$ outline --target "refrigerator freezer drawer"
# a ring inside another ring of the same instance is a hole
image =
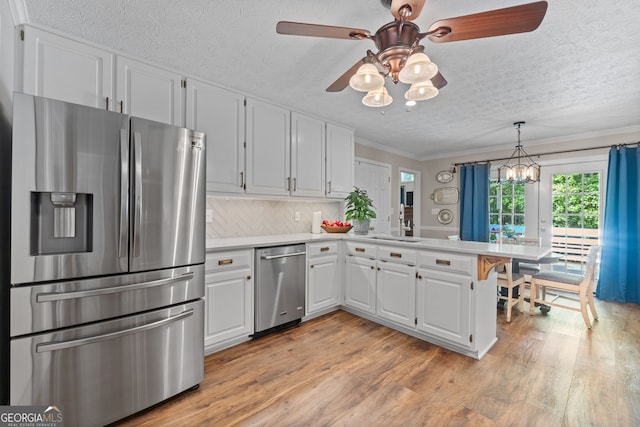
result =
[[[62,407],[65,425],[100,426],[113,422],[164,400],[201,382],[204,374],[203,311],[205,306],[202,299],[190,303],[118,319],[65,330],[11,340],[11,364],[10,385],[11,405],[57,405]]]
[[[101,278],[69,281],[27,286],[15,286],[10,291],[10,308],[11,324],[10,333],[12,337],[102,320],[187,302],[204,296],[204,264],[193,266]]]

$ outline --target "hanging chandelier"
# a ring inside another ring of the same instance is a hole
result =
[[[513,123],[517,128],[517,144],[515,149],[508,161],[498,168],[498,181],[505,183],[534,183],[540,181],[540,165],[533,161],[521,145],[520,136],[520,127],[525,124],[524,120]]]

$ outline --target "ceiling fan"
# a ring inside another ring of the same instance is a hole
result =
[[[384,77],[390,77],[394,83],[400,82],[413,84],[404,97],[410,100],[423,100],[437,95],[438,90],[447,84],[446,80],[426,55],[420,42],[424,37],[435,43],[458,41],[534,31],[540,24],[547,10],[547,1],[541,1],[436,21],[423,33],[413,21],[418,16],[426,0],[381,0],[382,4],[391,9],[395,19],[381,27],[373,34],[363,29],[284,21],[277,22],[276,31],[280,34],[356,40],[371,39],[379,50],[375,53],[371,50],[326,89],[327,93],[341,91],[349,85],[356,90],[369,92],[363,100],[364,105],[375,106],[388,105],[390,97],[384,88]]]

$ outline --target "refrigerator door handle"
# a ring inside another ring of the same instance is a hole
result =
[[[36,352],[39,353],[66,349],[94,343],[113,339],[157,328],[165,325],[188,317],[193,315],[193,309],[189,309],[177,315],[164,319],[147,324],[123,330],[95,336],[74,340],[59,342],[41,343],[36,345]]]
[[[127,256],[127,233],[128,223],[127,219],[128,203],[129,160],[128,157],[129,150],[128,143],[128,133],[126,129],[121,129],[120,134],[121,171],[120,182],[120,206],[119,239],[119,257],[122,258]]]
[[[80,291],[57,293],[38,293],[36,296],[36,302],[40,303],[83,298],[123,292],[137,290],[166,285],[179,282],[193,279],[195,273],[189,272],[173,277],[145,282],[122,286],[118,286],[107,288]]]
[[[134,132],[134,159],[135,163],[134,190],[134,210],[133,233],[132,256],[136,257],[140,255],[140,236],[141,220],[142,198],[142,170],[141,147],[141,136],[140,132]]]

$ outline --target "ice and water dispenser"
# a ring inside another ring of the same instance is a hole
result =
[[[31,192],[31,210],[30,215],[31,233],[30,252],[32,256],[87,252],[92,252],[93,204],[93,194],[62,192]]]

